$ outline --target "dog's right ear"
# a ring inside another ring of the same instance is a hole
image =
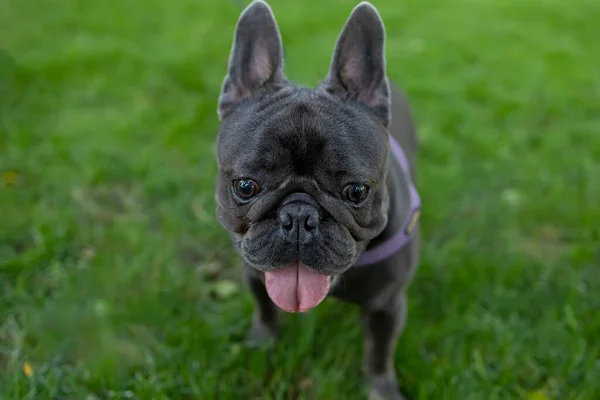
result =
[[[234,36],[234,40],[229,59],[228,72],[223,82],[218,107],[218,116],[220,120],[226,117],[239,103],[267,85],[275,83],[282,83],[286,80],[283,71],[283,50],[281,37],[277,23],[270,7],[263,0],[254,0],[241,14],[238,20]]]

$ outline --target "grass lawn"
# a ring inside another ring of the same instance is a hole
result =
[[[269,351],[251,351],[242,342],[250,321],[252,300],[239,281],[239,261],[214,216],[216,101],[225,70],[233,29],[241,8],[234,1],[182,0],[1,0],[0,11],[0,399],[362,399],[361,332],[356,308],[330,299],[308,315],[286,315],[283,340]],[[388,74],[410,94],[420,131],[419,185],[424,204],[422,265],[410,289],[409,323],[397,347],[396,362],[405,393],[412,399],[600,399],[600,42],[598,38],[600,3],[596,0],[375,0],[388,29]],[[336,38],[355,1],[271,0],[286,46],[286,71],[289,77],[311,86],[326,74]]]

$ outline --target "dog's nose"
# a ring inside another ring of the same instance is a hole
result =
[[[278,217],[279,222],[284,231],[288,233],[297,235],[300,239],[307,233],[314,231],[318,226],[320,217],[317,209],[310,205],[301,203],[292,203],[284,206],[279,210]]]

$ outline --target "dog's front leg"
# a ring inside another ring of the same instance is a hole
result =
[[[364,361],[364,369],[369,381],[369,400],[403,400],[404,398],[399,391],[394,364],[394,357],[397,341],[404,327],[406,319],[406,296],[403,292],[393,297],[384,308],[372,309],[363,309],[362,316],[365,332]]]
[[[249,266],[244,265],[244,278],[255,300],[255,309],[251,328],[248,337],[250,345],[255,346],[261,346],[277,338],[279,334],[278,318],[279,310],[275,304],[271,300],[268,295],[260,272]]]

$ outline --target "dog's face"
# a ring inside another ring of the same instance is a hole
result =
[[[266,273],[267,289],[273,300],[282,308],[291,311],[311,308],[321,300],[332,276],[341,274],[355,262],[369,241],[381,233],[387,223],[388,194],[386,189],[389,112],[389,89],[385,72],[383,24],[376,10],[367,3],[362,3],[353,10],[338,40],[328,76],[316,89],[299,88],[287,80],[283,71],[283,52],[280,34],[271,9],[263,1],[254,1],[241,15],[237,26],[227,74],[223,85],[218,112],[221,122],[217,142],[218,174],[216,186],[218,220],[230,234],[236,248],[250,266]],[[295,306],[288,305],[280,292],[298,290]],[[313,300],[301,301],[302,296]]]

